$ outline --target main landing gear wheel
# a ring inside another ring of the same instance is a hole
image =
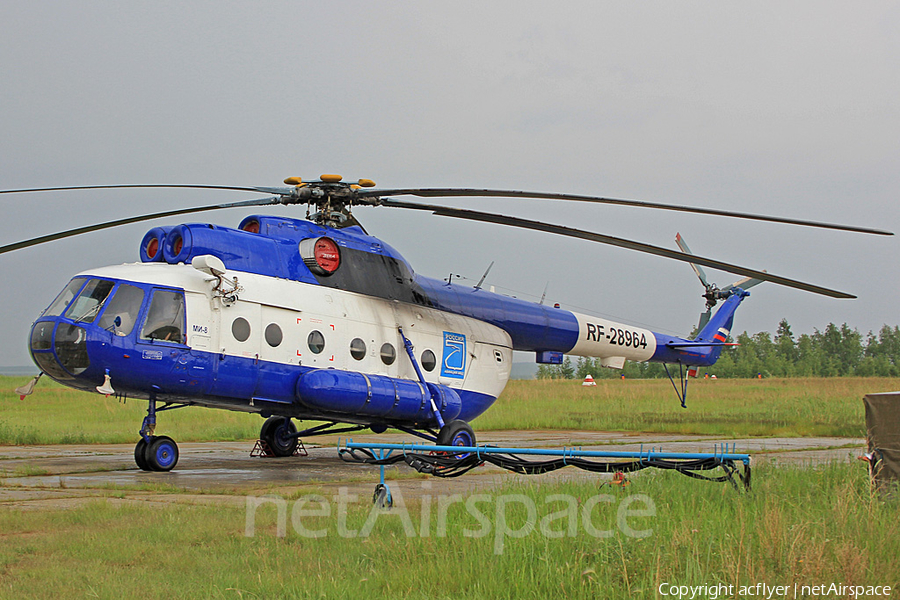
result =
[[[146,456],[147,441],[142,437],[135,446],[134,455],[135,462],[140,469],[144,471],[149,471],[150,469],[147,463]]]
[[[166,472],[172,470],[178,462],[179,452],[176,442],[167,436],[151,436],[148,441],[141,437],[135,448],[134,455],[137,466],[143,470],[148,471]]]
[[[298,445],[298,438],[294,435],[297,431],[296,427],[293,423],[290,418],[273,416],[268,418],[263,425],[260,432],[260,439],[264,441],[275,455],[279,457],[285,457],[292,456],[296,450]]]
[[[166,436],[158,436],[151,439],[146,452],[146,460],[151,470],[163,472],[170,471],[177,463],[179,457],[179,453],[177,445],[172,439]]]
[[[461,420],[453,420],[442,427],[438,434],[436,443],[440,446],[475,446],[476,442],[475,434],[469,424]],[[459,459],[465,458],[468,454],[463,454],[453,455]]]

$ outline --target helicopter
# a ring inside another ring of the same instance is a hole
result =
[[[0,190],[0,194],[131,188],[176,188],[229,190],[267,194],[262,198],[145,214],[50,234],[0,247],[0,254],[121,225],[235,207],[307,205],[306,219],[252,214],[233,228],[207,223],[155,226],[148,231],[139,244],[140,263],[93,268],[75,275],[33,323],[28,342],[31,356],[41,373],[16,392],[25,398],[44,374],[67,387],[149,403],[134,451],[135,464],[145,471],[169,471],[178,463],[178,443],[156,432],[157,413],[193,405],[261,414],[260,439],[274,456],[293,456],[301,438],[329,433],[398,430],[446,446],[475,446],[476,437],[470,423],[493,404],[509,380],[513,351],[533,352],[538,364],[561,364],[565,354],[597,358],[603,366],[622,369],[626,360],[678,365],[682,407],[689,375],[716,362],[728,341],[736,311],[754,285],[767,282],[837,298],[855,298],[851,294],[693,254],[679,234],[677,251],[621,238],[500,214],[395,199],[399,196],[527,198],[638,207],[884,235],[893,233],[877,229],[704,208],[570,194],[463,188],[376,189],[373,180],[343,181],[342,176],[325,174],[314,180],[288,177],[281,188],[175,184],[130,184]],[[546,232],[653,254],[689,263],[704,285],[707,307],[694,338],[682,338],[485,290],[481,281],[473,287],[421,276],[393,247],[368,233],[352,212],[361,205],[424,211],[437,215]],[[721,289],[707,281],[703,266],[741,275],[745,278]],[[299,432],[294,420],[319,423]]]

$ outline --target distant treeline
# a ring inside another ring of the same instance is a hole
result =
[[[822,330],[814,329],[814,333],[801,335],[795,339],[787,319],[782,319],[774,337],[768,332],[761,332],[751,335],[745,331],[730,341],[738,342],[739,346],[725,347],[716,365],[701,370],[697,375],[703,377],[705,373],[727,378],[780,377],[830,377],[851,376],[900,377],[900,328],[884,325],[877,334],[869,332],[866,336],[845,324],[838,326],[831,323]],[[667,378],[663,364],[627,362],[622,370],[601,367],[599,359],[579,358],[574,362],[567,356],[562,365],[540,365],[537,378],[556,378],[581,379],[590,374],[595,378]],[[668,368],[677,377],[678,365]]]

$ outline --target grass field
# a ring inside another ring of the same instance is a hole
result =
[[[682,409],[668,380],[599,380],[596,387],[582,387],[578,381],[511,381],[496,404],[472,424],[477,430],[526,429],[562,429],[690,433],[732,436],[864,436],[863,394],[898,390],[900,380],[875,378],[806,379],[722,380],[692,380],[688,391],[688,409]],[[124,404],[112,398],[70,390],[44,378],[33,395],[22,401],[11,391],[28,378],[1,377],[0,382],[0,444],[117,443],[134,442],[146,409],[146,402],[132,400]],[[262,422],[258,415],[200,408],[189,408],[159,415],[158,431],[181,441],[223,441],[256,439]]]
[[[225,490],[221,500],[164,484],[93,488],[86,503],[20,511],[0,505],[0,598],[94,597],[99,598],[676,598],[673,588],[660,586],[708,586],[696,598],[713,598],[709,586],[734,586],[718,597],[766,597],[740,586],[788,586],[773,598],[793,598],[793,585],[893,586],[890,598],[900,598],[900,528],[898,499],[873,495],[865,467],[857,460],[845,460],[814,467],[765,463],[754,468],[753,490],[747,494],[720,483],[698,482],[674,472],[640,472],[623,488],[604,485],[601,479],[574,482],[548,476],[523,484],[488,487],[481,496],[418,498],[384,513],[373,513],[370,497],[362,494],[342,509],[331,486],[320,485],[265,488],[285,507],[285,536],[278,536],[277,504],[267,502],[248,515],[244,489]],[[863,394],[900,388],[896,379],[725,380],[691,382],[687,410],[680,408],[668,381],[603,380],[591,389],[570,381],[513,381],[492,409],[474,423],[476,430],[537,428],[702,433],[742,436],[864,435]],[[146,406],[141,401],[123,403],[42,381],[35,394],[22,402],[10,391],[25,378],[0,378],[0,444],[133,442]],[[161,414],[160,431],[183,441],[254,439],[262,420],[256,415],[192,408]],[[24,466],[0,479],[0,488],[20,477],[45,474]],[[630,507],[644,510],[621,525],[620,511]],[[297,504],[311,493],[323,496],[324,504]],[[850,596],[806,593],[803,598]],[[301,535],[304,530],[319,530],[321,537]]]
[[[548,482],[502,488],[480,498],[479,516],[457,502],[445,510],[447,527],[440,530],[434,501],[425,512],[419,501],[374,517],[367,498],[348,505],[344,528],[330,492],[318,490],[332,506],[331,515],[292,517],[299,496],[288,496],[286,536],[278,536],[275,504],[266,504],[255,511],[253,536],[247,536],[247,508],[239,506],[210,506],[102,499],[67,511],[0,511],[0,598],[100,597],[104,598],[655,598],[662,585],[734,585],[733,592],[722,597],[751,597],[740,593],[740,586],[837,584],[894,587],[893,599],[900,581],[900,528],[896,501],[883,501],[871,495],[864,468],[842,462],[811,469],[796,467],[759,467],[754,492],[742,494],[723,484],[699,483],[673,472],[644,473],[624,488],[585,483]],[[632,537],[617,525],[617,510],[635,496],[647,515],[627,519],[628,526],[647,537]],[[552,518],[565,504],[563,497],[577,502],[577,525],[569,535],[567,518]],[[584,525],[584,510],[598,494],[609,494],[587,511],[594,531]],[[529,530],[526,503],[537,507]],[[322,534],[317,539],[300,535],[304,528]],[[362,535],[367,519],[375,518],[370,534]],[[403,513],[408,514],[411,532],[404,529]],[[803,597],[848,597],[808,594]],[[353,538],[339,532],[360,532]]]
[[[865,437],[863,399],[864,394],[900,390],[900,380],[889,378],[787,378],[783,379],[746,379],[692,380],[688,386],[687,408],[682,409],[669,380],[597,380],[597,387],[583,387],[579,381],[512,381],[492,408],[475,422],[476,429],[560,429],[688,433],[733,436],[842,436]]]

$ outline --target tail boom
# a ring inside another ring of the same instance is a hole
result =
[[[717,361],[723,348],[732,344],[727,341],[733,322],[735,311],[749,292],[736,288],[693,340],[671,336],[594,317],[573,313],[579,324],[579,340],[567,354],[601,358],[606,366],[621,367],[625,360],[673,363],[695,366],[711,366]]]

